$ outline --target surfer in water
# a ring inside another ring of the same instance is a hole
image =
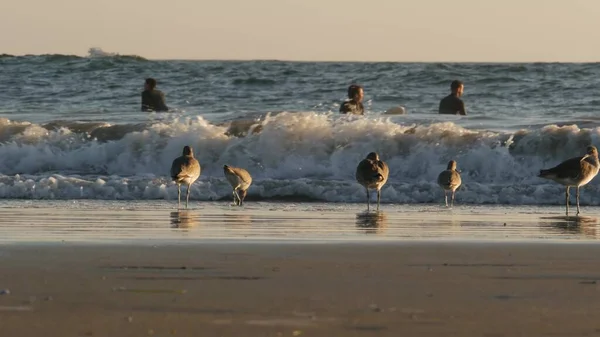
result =
[[[364,115],[364,107],[362,102],[364,95],[363,88],[359,85],[354,84],[349,86],[348,91],[348,97],[349,99],[342,103],[339,110],[341,114],[345,114]]]
[[[466,111],[465,106],[463,101],[460,97],[462,96],[464,90],[464,86],[462,82],[458,80],[454,80],[451,84],[451,94],[447,96],[440,101],[439,108],[439,114],[445,114],[466,115]]]
[[[164,94],[162,91],[155,89],[157,84],[156,80],[153,78],[147,78],[145,81],[144,90],[142,93],[141,111],[146,112],[164,112],[169,110],[165,103]]]

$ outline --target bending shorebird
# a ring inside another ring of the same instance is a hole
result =
[[[178,208],[180,208],[181,184],[187,184],[186,205],[186,209],[188,206],[190,191],[192,183],[197,180],[201,172],[201,167],[198,161],[194,158],[193,149],[189,146],[184,146],[182,155],[173,161],[170,172],[173,181],[177,183],[178,187]]]
[[[242,206],[244,200],[247,194],[247,190],[250,186],[252,182],[252,178],[248,171],[242,168],[238,168],[225,165],[223,166],[224,172],[226,178],[232,187],[233,189],[233,197],[235,205]]]
[[[361,185],[365,187],[367,196],[368,212],[370,209],[369,189],[377,189],[377,210],[379,210],[381,193],[381,189],[387,181],[389,174],[389,169],[386,163],[380,160],[378,154],[374,152],[370,152],[367,157],[360,162],[356,170],[356,179]]]
[[[455,199],[455,192],[461,184],[461,177],[459,173],[456,169],[457,165],[457,161],[451,160],[448,164],[447,169],[439,174],[437,181],[439,185],[444,191],[445,201],[446,207],[448,207],[447,195],[447,191],[452,191],[451,202],[452,207]]]
[[[580,191],[580,187],[585,185],[591,181],[598,173],[600,167],[597,148],[594,146],[588,146],[586,155],[569,159],[552,168],[540,170],[539,177],[552,180],[566,186],[566,214],[568,217],[569,209],[570,188],[574,185],[577,189],[576,191],[577,213],[578,216],[580,212],[579,201]]]

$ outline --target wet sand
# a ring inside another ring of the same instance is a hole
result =
[[[272,243],[212,243],[176,245],[83,245],[79,244],[5,245],[0,247],[1,268],[0,289],[10,289],[10,295],[0,295],[1,336],[363,336],[592,336],[600,334],[600,246],[592,244],[416,242],[342,243]]]
[[[70,201],[0,202],[0,336],[407,336],[600,336],[600,245],[596,244],[599,207],[586,207],[582,217],[563,217],[561,207],[497,207],[461,205],[450,210],[438,205],[384,205],[381,212],[366,214],[363,205],[326,204],[254,203],[240,209],[223,203],[197,203],[189,210],[176,210],[164,202],[74,202]]]
[[[600,207],[585,207],[580,217],[564,217],[564,207],[500,206],[459,205],[449,209],[441,205],[383,205],[380,212],[366,213],[364,204],[290,203],[249,203],[242,208],[229,206],[227,202],[195,203],[187,210],[176,210],[176,203],[164,201],[144,202],[113,201],[14,201],[0,203],[0,243],[78,242],[95,243],[125,243],[146,241],[177,243],[222,240],[245,241],[249,239],[269,241],[396,241],[400,240],[439,241],[559,241],[597,241],[599,236],[597,228],[600,221]]]

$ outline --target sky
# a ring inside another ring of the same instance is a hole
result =
[[[109,52],[137,55],[152,59],[266,59],[312,61],[487,62],[600,62],[600,0],[501,0],[367,0],[151,0],[18,0],[0,10],[0,53],[19,55],[48,53],[86,55],[89,47],[98,47]]]

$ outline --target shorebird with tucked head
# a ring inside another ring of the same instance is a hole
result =
[[[377,210],[379,210],[381,194],[381,189],[388,179],[389,173],[389,169],[387,164],[379,159],[377,152],[371,152],[358,164],[355,175],[358,182],[366,188],[368,211],[370,210],[370,202],[369,189],[377,189]]]
[[[462,182],[460,174],[457,170],[457,161],[451,160],[448,164],[447,169],[441,172],[438,177],[437,181],[438,185],[442,188],[444,192],[445,200],[446,207],[448,207],[447,194],[448,190],[452,192],[451,199],[451,207],[455,199],[455,192],[460,186]]]
[[[182,155],[173,161],[170,172],[171,177],[178,186],[178,208],[180,208],[181,184],[187,184],[186,205],[186,209],[188,206],[190,191],[192,183],[197,180],[201,172],[201,167],[197,159],[194,158],[193,149],[189,146],[184,146]]]
[[[242,206],[244,200],[247,194],[247,191],[250,186],[252,182],[252,178],[248,171],[242,168],[232,167],[227,165],[223,165],[224,173],[227,180],[233,188],[233,194],[234,204],[238,206]]]
[[[577,157],[569,159],[552,168],[540,170],[539,177],[552,180],[567,187],[565,195],[566,199],[566,214],[568,217],[569,209],[570,187],[577,187],[576,193],[577,213],[578,216],[580,212],[579,200],[580,198],[580,187],[585,185],[591,181],[599,172],[600,165],[598,157],[598,152],[596,147],[591,145],[587,147],[586,154],[581,157]]]

